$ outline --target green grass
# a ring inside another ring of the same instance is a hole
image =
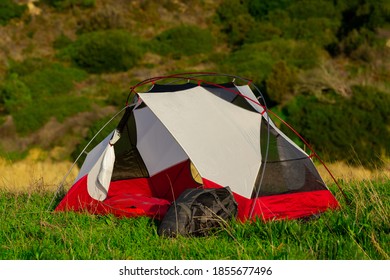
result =
[[[74,212],[56,213],[46,211],[53,194],[42,190],[33,190],[29,193],[13,193],[4,191],[0,193],[0,259],[53,259],[57,260],[72,259],[96,259],[100,260],[121,259],[160,260],[164,259],[203,260],[231,259],[236,260],[259,259],[296,259],[300,260],[323,259],[339,260],[344,259],[389,259],[390,251],[389,194],[390,180],[374,182],[361,182],[343,186],[346,194],[351,200],[351,205],[346,205],[341,197],[338,197],[342,205],[342,210],[328,212],[316,219],[308,221],[275,221],[266,223],[259,221],[243,224],[234,222],[206,237],[168,239],[159,237],[157,233],[157,223],[147,218],[117,218],[113,216],[97,216]]]

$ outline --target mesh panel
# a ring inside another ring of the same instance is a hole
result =
[[[238,91],[234,85],[233,83],[227,83],[218,85],[212,85],[208,84],[202,85],[206,90],[223,99],[229,102],[232,102],[235,98],[237,96],[236,92],[238,92]]]
[[[325,184],[321,178],[314,165],[308,156],[289,142],[273,128],[269,125],[270,133],[268,156],[267,161],[264,163],[267,147],[268,123],[262,118],[261,137],[263,161],[256,181],[254,191],[252,197],[289,193],[327,189]],[[263,179],[261,178],[264,171]]]
[[[242,96],[238,95],[236,95],[236,96],[232,103],[244,109],[257,113],[257,111],[249,104],[247,99]]]
[[[197,84],[191,83],[187,83],[183,84],[166,84],[168,85],[160,84],[154,84],[152,88],[148,91],[151,92],[171,92],[180,91],[192,88],[198,86]]]
[[[112,181],[128,179],[144,177],[149,177],[148,172],[144,163],[136,147],[136,128],[134,114],[132,113],[130,114],[125,114],[124,118],[128,118],[120,121],[121,126],[120,128],[121,134],[121,138],[114,144],[115,150],[115,157],[114,170],[112,176]]]
[[[236,87],[233,82],[226,83],[217,85],[209,84],[202,84],[202,87],[217,96],[244,109],[251,111],[256,112],[256,111],[248,102],[245,97],[241,96],[238,89]],[[149,92],[172,92],[184,90],[192,88],[199,85],[192,83],[187,83],[185,84],[169,84],[165,85],[159,84],[155,84]]]
[[[218,86],[210,85],[204,85],[203,87],[215,95],[227,101],[236,105],[237,106],[242,108],[253,112],[258,112],[250,105],[245,97],[241,96],[239,91],[233,83],[225,83],[227,84],[222,84]]]

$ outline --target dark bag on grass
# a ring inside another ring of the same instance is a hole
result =
[[[220,227],[222,225],[227,221],[237,217],[237,204],[229,187],[224,188],[200,189],[188,189],[183,192],[170,207],[167,213],[164,217],[158,229],[158,234],[162,236],[171,237],[175,237],[178,235],[187,236],[191,235],[202,236],[207,235],[211,229]]]

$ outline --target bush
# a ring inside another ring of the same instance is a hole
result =
[[[375,33],[365,28],[360,29],[362,30],[356,31],[358,30],[353,30],[346,35],[339,43],[338,48],[339,46],[339,51],[351,57],[357,59],[356,54],[359,49],[373,45],[375,41],[377,41]],[[362,59],[363,61],[367,59]]]
[[[39,71],[35,71],[28,75],[21,78],[30,89],[32,94],[35,98],[39,98],[46,95],[52,96],[66,93],[73,89],[75,82],[81,81],[87,77],[86,73],[80,69],[74,68],[64,67],[63,65],[55,63]]]
[[[249,14],[247,6],[245,2],[238,0],[225,0],[219,6],[216,11],[215,19],[217,23],[221,26],[221,31],[227,35],[227,39],[226,40],[228,44],[234,46],[238,46],[242,45],[247,38],[250,31],[253,30],[255,22],[254,18]]]
[[[341,16],[334,5],[334,1],[322,0],[313,1],[309,0],[299,0],[297,1],[291,1],[291,5],[287,8],[287,12],[288,12],[291,18],[300,19],[304,20],[311,18],[321,18],[334,19],[341,18]]]
[[[333,44],[330,49],[332,55],[338,55],[342,52],[348,56],[353,55],[355,51],[359,49],[360,47],[373,46],[381,41],[377,36],[377,31],[382,28],[386,29],[388,24],[390,21],[390,6],[387,1],[383,0],[374,1],[370,0],[364,0],[358,1],[348,1],[348,3],[344,3],[342,2],[340,11],[341,15],[341,23],[337,31],[337,37],[339,40],[338,44]]]
[[[289,68],[284,61],[279,61],[274,65],[270,74],[266,81],[266,90],[268,95],[271,99],[273,101],[280,104],[285,102],[291,98],[294,94],[294,85],[297,79],[296,74],[293,69]]]
[[[248,0],[248,8],[249,12],[252,16],[258,20],[262,20],[271,12],[275,10],[284,10],[290,5],[291,1],[289,0],[282,0],[264,1],[252,0]]]
[[[283,34],[282,30],[268,22],[256,22],[252,27],[252,28],[248,33],[245,39],[244,38],[244,43],[248,44],[249,43],[263,42],[266,41],[280,38]]]
[[[57,9],[58,10],[62,10],[70,8],[77,6],[83,8],[87,8],[94,7],[95,5],[95,0],[39,0],[42,2]]]
[[[16,74],[21,77],[26,76],[32,73],[32,72],[39,71],[45,68],[50,66],[51,63],[40,58],[32,57],[34,58],[28,58],[21,62],[12,61],[11,59],[10,64],[8,71],[8,74]]]
[[[196,26],[182,25],[165,31],[155,37],[152,43],[152,48],[158,53],[162,55],[171,55],[176,58],[180,58],[182,56],[188,56],[205,53],[209,53],[213,50],[214,40],[212,35],[209,30],[203,29]]]
[[[67,47],[72,44],[73,41],[68,37],[62,33],[54,40],[53,45],[54,48],[59,50]]]
[[[20,110],[13,112],[12,114],[15,124],[17,132],[21,135],[26,135],[39,129],[53,117],[62,122],[68,117],[76,114],[80,112],[84,112],[90,110],[90,102],[87,98],[73,95],[58,95],[58,96],[39,98],[34,100],[27,106]]]
[[[15,1],[9,0],[1,0],[0,5],[0,25],[6,25],[10,19],[15,18],[20,18],[23,14],[27,7],[26,5],[19,5],[14,2]]]
[[[292,20],[290,24],[284,28],[279,26],[285,33],[285,38],[289,38],[299,40],[304,40],[323,47],[333,44],[337,41],[336,33],[339,26],[339,22],[332,19],[324,18],[316,18],[312,18],[304,19],[305,20],[297,19]]]
[[[375,31],[376,29],[386,25],[390,19],[390,13],[389,6],[386,0],[362,0],[360,1],[351,1],[351,3],[348,3],[342,11],[342,24],[339,29],[338,34],[339,38],[342,39],[354,30],[358,31],[365,28],[371,31]]]
[[[234,52],[222,62],[220,66],[223,72],[230,73],[236,73],[242,76],[253,80],[255,84],[260,84],[264,81],[271,71],[275,60],[269,55],[267,51],[263,50],[258,44],[247,44],[249,45],[244,45],[241,49]]]
[[[21,109],[26,106],[30,104],[32,99],[30,90],[23,81],[19,79],[18,75],[13,74],[5,81],[0,89],[0,103],[5,107],[5,113],[11,113]]]
[[[7,113],[12,114],[18,133],[25,134],[36,130],[43,126],[52,116],[61,121],[67,117],[79,112],[85,111],[89,109],[89,102],[84,98],[68,94],[74,87],[74,83],[85,79],[87,76],[85,72],[79,69],[66,67],[58,63],[53,63],[47,62],[37,59],[29,59],[21,63],[13,63],[8,71],[6,78],[0,90],[0,104],[3,103]]]
[[[143,56],[143,50],[140,41],[127,32],[120,30],[110,30],[106,31],[100,31],[82,34],[78,39],[64,51],[68,53],[75,64],[91,73],[116,72],[121,71],[125,71],[136,65],[138,60]]]
[[[221,29],[228,37],[228,43],[237,46],[250,42],[260,42],[273,39],[279,37],[286,39],[305,40],[310,42],[319,46],[327,46],[337,41],[336,34],[341,22],[341,13],[337,11],[333,3],[325,0],[316,1],[300,0],[295,2],[287,0],[265,1],[249,0],[245,1],[233,0],[225,0],[219,7],[216,12],[216,16],[217,22],[221,25]]]
[[[303,40],[307,41],[314,45],[325,46],[335,43],[337,40],[336,34],[341,22],[341,15],[336,10],[332,3],[328,1],[313,1],[301,0],[292,3],[287,9],[272,9],[269,13],[264,21],[278,29],[283,31],[282,37],[286,39]]]
[[[245,76],[253,80],[256,84],[260,84],[267,79],[268,76],[271,72],[274,65],[277,61],[284,61],[287,66],[292,69],[296,68],[305,69],[310,69],[318,65],[320,57],[322,53],[321,49],[307,42],[279,39],[273,39],[275,40],[258,43],[248,44],[243,45],[242,48],[234,52],[222,62],[221,67],[224,72],[237,73],[242,76]]]
[[[322,158],[328,161],[343,160],[353,164],[361,164],[367,167],[375,167],[383,164],[382,158],[390,155],[390,151],[389,147],[390,139],[390,133],[386,125],[390,122],[390,95],[370,87],[354,86],[352,98],[345,98],[335,95],[320,99],[314,96],[298,96],[294,100],[284,107],[283,111],[286,116],[289,123],[306,139],[312,144],[314,149],[322,155]]]

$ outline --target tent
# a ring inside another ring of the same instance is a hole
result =
[[[229,186],[238,204],[238,218],[243,221],[256,218],[267,219],[293,219],[314,215],[339,206],[337,201],[324,182],[312,161],[313,154],[309,155],[282,132],[271,119],[270,113],[260,92],[250,80],[229,75],[206,73],[186,73],[148,79],[130,88],[135,101],[129,104],[129,96],[120,121],[114,130],[89,152],[74,183],[57,206],[55,211],[85,211],[98,214],[112,214],[125,217],[146,216],[161,219],[178,196],[187,188],[220,188]],[[227,77],[230,81],[221,83],[216,82]],[[149,89],[142,92],[137,91],[149,85]]]

